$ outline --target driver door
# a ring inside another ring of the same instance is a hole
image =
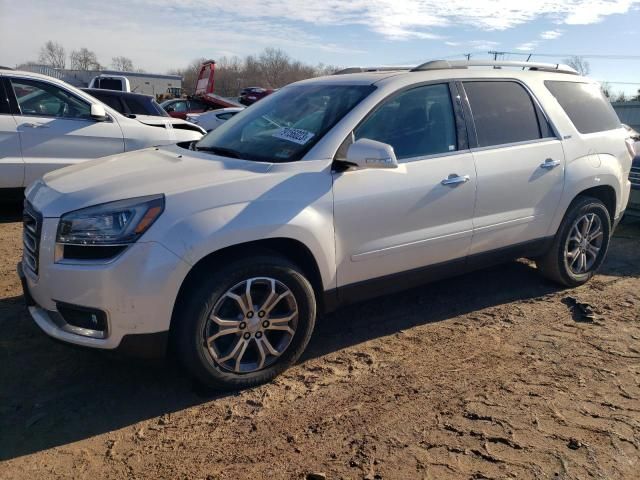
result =
[[[463,266],[471,244],[473,227],[472,223],[476,193],[476,177],[473,157],[467,147],[464,131],[457,120],[449,83],[419,86],[399,93],[385,101],[354,130],[354,140],[366,138],[392,145],[398,161],[398,168],[349,170],[334,173],[334,219],[335,223],[338,287],[367,285],[367,292],[349,290],[350,298],[362,298],[391,290],[398,284],[416,283],[439,268],[453,269],[454,263]]]
[[[44,81],[27,78],[9,77],[11,89],[19,110],[14,116],[21,144],[25,170],[23,187],[28,185],[48,172],[67,165],[122,152],[124,151],[124,141],[121,129],[114,119],[98,122],[90,117],[90,104],[57,85]]]

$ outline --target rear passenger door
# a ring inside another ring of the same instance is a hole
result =
[[[460,87],[466,99],[465,106],[468,119],[473,119],[470,123],[471,144],[477,172],[477,197],[474,215],[474,230],[470,255],[502,248],[546,237],[562,193],[564,174],[564,154],[562,145],[543,112],[528,90],[520,83],[514,80],[462,81]]]

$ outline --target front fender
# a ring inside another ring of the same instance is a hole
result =
[[[231,204],[197,212],[180,220],[164,233],[162,244],[192,266],[208,255],[224,248],[266,239],[283,238],[299,241],[308,248],[316,260],[324,288],[328,289],[335,288],[335,261],[334,234],[330,193],[318,201],[298,211],[290,202],[270,200]]]

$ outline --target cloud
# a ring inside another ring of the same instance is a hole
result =
[[[515,47],[517,49],[515,50],[526,52],[531,52],[538,46],[539,42],[535,41],[530,41],[532,42],[527,42],[519,45]]]
[[[540,34],[540,38],[546,40],[551,40],[559,38],[564,33],[560,30],[550,30],[548,31],[543,32]]]
[[[495,41],[481,40],[472,40],[466,44],[473,49],[480,50],[489,50],[495,48],[501,44]]]
[[[85,46],[95,51],[104,64],[114,55],[128,55],[140,67],[157,70],[183,65],[192,58],[218,56],[223,52],[234,52],[241,55],[257,52],[267,46],[275,46],[285,49],[295,56],[320,59],[357,55],[370,50],[367,39],[357,45],[332,39],[332,28],[351,27],[365,38],[397,41],[417,40],[447,42],[452,46],[460,41],[449,36],[452,31],[475,32],[480,38],[484,32],[504,31],[538,20],[555,23],[558,28],[544,32],[539,37],[544,40],[556,39],[562,34],[561,25],[583,25],[600,22],[608,16],[627,13],[640,5],[640,0],[436,0],[325,0],[314,2],[303,0],[136,0],[57,0],[53,8],[51,0],[30,0],[26,2],[0,0],[0,45],[12,45],[0,52],[0,63],[13,64],[35,58],[41,45],[49,39],[59,41],[71,49]],[[479,40],[470,43],[469,48],[488,49],[498,46],[496,42]],[[28,35],[15,25],[29,25]]]
[[[187,7],[199,6],[201,10],[233,13],[245,18],[279,18],[316,24],[331,25],[361,24],[386,37],[393,39],[400,39],[422,35],[432,35],[434,30],[455,26],[471,26],[485,31],[506,30],[540,18],[547,18],[559,24],[578,25],[597,23],[609,15],[626,13],[640,1],[636,0],[545,0],[538,2],[527,0],[413,0],[326,0],[322,2],[303,3],[299,0],[245,0],[236,3],[223,0],[170,0],[170,3]]]

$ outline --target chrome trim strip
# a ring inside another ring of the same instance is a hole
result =
[[[474,230],[470,229],[463,231],[429,238],[406,243],[378,249],[366,252],[351,255],[351,260],[355,262],[369,259],[399,252],[410,249],[422,247],[431,242],[442,240],[449,240],[459,238],[463,238],[467,236],[471,236]]]

